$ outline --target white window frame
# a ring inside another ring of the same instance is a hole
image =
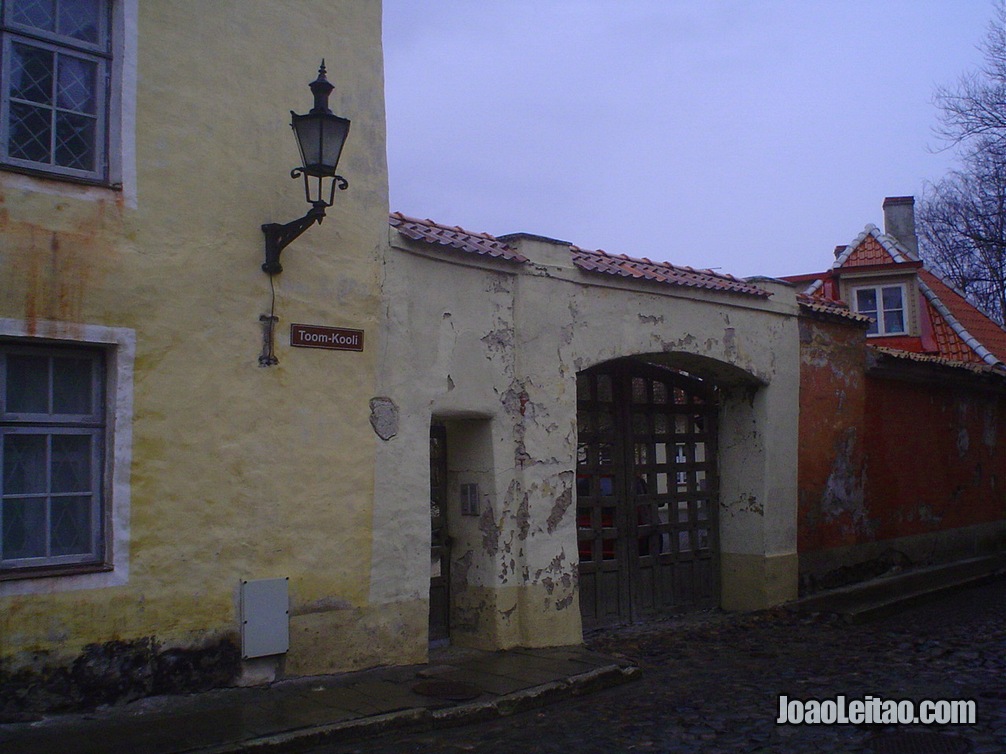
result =
[[[121,0],[101,0],[99,43],[91,44],[50,32],[16,24],[10,18],[10,2],[0,0],[0,119],[0,167],[60,179],[100,185],[118,185],[121,181],[121,160],[118,156],[121,130],[119,124],[122,112],[122,47],[119,41],[122,34]],[[15,42],[95,62],[98,70],[95,84],[97,104],[95,130],[95,163],[93,171],[56,165],[54,153],[50,155],[50,162],[37,162],[9,155],[10,90],[11,45]]]
[[[42,535],[44,552],[19,557],[5,550],[3,537],[0,532],[0,572],[7,573],[35,569],[91,567],[105,563],[103,502],[104,494],[103,462],[106,430],[104,359],[104,349],[58,346],[29,345],[18,341],[0,341],[0,454],[6,461],[7,445],[28,437],[44,438],[46,470],[44,488],[13,493],[5,476],[5,469],[0,464],[0,529],[6,529],[6,516],[20,501],[45,512]],[[57,413],[49,410],[39,413],[15,412],[5,400],[9,393],[6,381],[10,376],[9,359],[27,356],[46,360],[46,400],[51,401],[56,393],[54,360],[68,357],[89,362],[90,384],[90,411],[86,413]],[[53,510],[61,499],[83,495],[90,497],[87,551],[62,554],[49,552],[53,527]],[[56,446],[53,437],[88,437],[90,450],[88,463],[89,479],[86,489],[61,492],[52,490],[53,453]]]
[[[121,586],[129,581],[130,497],[130,474],[132,441],[133,375],[135,356],[135,332],[131,329],[57,322],[0,319],[0,335],[6,342],[49,347],[80,347],[101,348],[104,353],[104,435],[103,482],[102,486],[104,537],[101,563],[34,569],[13,569],[0,571],[0,597]]]
[[[851,289],[852,308],[858,313],[873,317],[873,324],[867,332],[868,337],[880,337],[902,335],[908,335],[910,331],[910,313],[906,285],[902,283],[879,283],[870,285],[857,285]],[[877,304],[877,309],[875,315],[859,310],[859,292],[873,290]],[[883,294],[885,289],[898,289],[901,297],[901,309],[884,309]],[[903,329],[899,331],[887,331],[884,314],[889,311],[900,311],[902,315],[902,321]]]

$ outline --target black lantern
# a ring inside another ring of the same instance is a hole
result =
[[[316,222],[320,224],[326,215],[326,208],[332,206],[336,188],[346,190],[349,181],[335,173],[351,122],[332,113],[328,106],[328,99],[334,87],[327,79],[325,64],[323,59],[316,80],[309,85],[314,97],[314,106],[307,115],[299,115],[291,111],[293,129],[297,138],[302,164],[291,171],[291,178],[303,177],[306,200],[313,206],[304,217],[285,224],[269,223],[261,226],[266,238],[266,259],[261,268],[270,275],[283,271],[278,258],[283,249]],[[331,181],[326,201],[324,183],[326,179]]]

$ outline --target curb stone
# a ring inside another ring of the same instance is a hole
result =
[[[308,727],[218,746],[190,750],[187,754],[238,754],[243,751],[257,754],[282,754],[299,751],[307,747],[384,733],[390,731],[419,730],[458,725],[505,717],[549,704],[562,699],[591,693],[641,678],[642,672],[637,666],[608,665],[562,680],[539,685],[487,700],[477,701],[441,708],[422,708],[408,709],[331,724]]]

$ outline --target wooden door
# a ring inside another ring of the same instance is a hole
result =
[[[430,432],[430,473],[431,567],[430,590],[429,642],[444,642],[449,639],[450,587],[449,571],[450,555],[450,540],[447,530],[447,435],[445,425],[432,424]]]

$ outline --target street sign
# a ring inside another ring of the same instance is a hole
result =
[[[364,331],[355,329],[329,327],[325,326],[301,324],[291,324],[290,341],[291,346],[300,347],[362,352],[364,348]]]

